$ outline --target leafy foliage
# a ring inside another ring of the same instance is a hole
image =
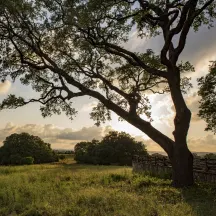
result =
[[[22,158],[21,164],[22,163],[23,164],[25,164],[29,165],[34,164],[34,158],[32,157],[26,157]]]
[[[112,131],[103,138],[101,142],[94,140],[90,142],[81,142],[76,144],[75,149],[75,160],[80,163],[99,164],[108,165],[112,164],[123,165],[132,165],[132,159],[133,155],[146,155],[147,153],[145,146],[142,142],[138,142],[127,133],[121,132]]]
[[[209,73],[204,77],[204,76],[198,79],[199,90],[198,93],[201,97],[199,111],[198,115],[202,118],[207,122],[207,126],[205,130],[209,131],[209,130],[214,132],[215,134],[216,132],[216,62],[212,62],[212,64],[210,67]]]
[[[105,103],[111,101],[122,109],[131,113],[140,115],[144,114],[151,120],[150,106],[147,94],[152,93],[164,93],[170,91],[167,78],[167,66],[161,55],[156,54],[150,49],[142,53],[134,53],[118,45],[128,41],[132,30],[137,27],[139,37],[156,35],[161,34],[160,28],[165,28],[163,18],[170,21],[167,31],[173,26],[171,37],[181,32],[175,28],[183,28],[182,23],[174,28],[174,23],[186,20],[183,13],[189,13],[190,7],[198,7],[194,16],[196,29],[203,24],[207,24],[211,26],[212,20],[215,16],[214,5],[211,1],[197,1],[196,5],[192,5],[191,1],[182,2],[152,1],[99,1],[94,0],[86,1],[74,1],[20,0],[15,2],[10,0],[1,3],[0,24],[1,56],[1,79],[5,80],[9,75],[13,80],[19,79],[25,85],[31,85],[34,90],[41,93],[41,97],[37,99],[24,100],[23,98],[10,95],[3,102],[1,108],[16,108],[31,102],[41,102],[41,114],[45,117],[53,114],[60,114],[62,110],[72,119],[77,112],[72,106],[71,98],[87,95],[95,97],[100,101],[90,116],[99,124],[110,118],[109,110],[114,110]],[[181,73],[194,70],[190,63],[186,62],[175,65]],[[181,87],[184,92],[191,87],[190,79],[182,75]],[[95,94],[94,90],[98,90],[102,91],[103,95]],[[73,92],[69,86],[75,87]],[[198,10],[201,5],[205,8]],[[122,119],[126,118],[120,115]]]
[[[0,164],[6,165],[11,164],[15,165],[39,163],[47,163],[57,161],[58,159],[57,155],[53,152],[50,146],[50,144],[43,142],[39,137],[30,135],[27,133],[22,133],[20,134],[13,134],[6,138],[3,145],[0,149]]]
[[[213,153],[209,153],[205,155],[204,158],[211,159],[216,159],[216,154]]]

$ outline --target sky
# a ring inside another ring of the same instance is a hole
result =
[[[95,126],[89,115],[91,110],[97,103],[96,99],[91,99],[87,97],[83,97],[74,99],[74,106],[78,111],[76,118],[72,121],[67,118],[64,114],[52,116],[44,119],[39,111],[40,105],[36,103],[29,104],[23,107],[18,108],[14,110],[4,110],[0,112],[0,146],[6,137],[13,133],[27,132],[31,134],[39,136],[45,141],[51,143],[52,148],[57,149],[73,149],[76,143],[85,140],[100,139],[111,130],[125,131],[145,143],[149,151],[159,151],[163,150],[157,144],[152,141],[142,132],[125,122],[119,122],[116,114],[112,113],[112,120],[98,127]],[[197,86],[196,79],[204,75],[208,72],[210,61],[216,60],[216,42],[215,38],[216,32],[216,27],[209,29],[204,26],[195,34],[192,30],[188,36],[186,47],[181,56],[181,60],[185,61],[189,61],[195,66],[195,72],[188,75],[192,77],[193,88],[184,96],[188,106],[192,112],[192,118],[191,125],[188,136],[188,143],[190,151],[199,152],[216,152],[216,138],[213,133],[204,131],[206,123],[197,116],[199,101],[197,94]],[[174,110],[170,95],[150,95],[150,99],[152,107],[153,126],[172,138]],[[132,51],[146,52],[144,51],[150,48],[158,53],[163,43],[162,38],[158,37],[147,40],[137,38],[136,31],[130,34],[130,40],[123,46]],[[29,87],[21,85],[19,81],[13,83],[8,80],[0,85],[0,102],[9,94],[15,94],[19,96],[30,97],[35,97],[36,93]]]

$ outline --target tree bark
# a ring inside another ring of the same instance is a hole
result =
[[[187,144],[182,145],[182,143],[178,144],[179,143],[175,143],[175,145],[173,149],[173,156],[174,157],[170,158],[172,166],[172,185],[179,188],[182,187],[186,187],[190,186],[194,184],[193,171],[193,156],[192,154],[187,147]]]
[[[173,173],[172,172],[173,185],[176,187],[185,187],[190,186],[194,184],[193,173],[193,156],[188,148],[187,143],[187,137],[190,124],[191,117],[191,113],[186,104],[181,91],[180,84],[180,71],[176,68],[169,71],[169,77],[168,79],[171,95],[174,105],[176,111],[176,115],[174,120],[175,130],[173,131],[174,139],[173,151],[171,155],[168,154],[172,165]]]

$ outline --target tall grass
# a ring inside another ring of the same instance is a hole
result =
[[[180,190],[172,188],[169,180],[164,180],[153,177],[133,174],[131,168],[127,167],[79,165],[71,162],[67,158],[64,162],[53,164],[10,167],[0,167],[0,216],[13,216],[17,215],[28,216],[134,216],[201,216],[205,215],[212,216],[216,216],[216,187],[204,185],[199,185],[189,189]]]

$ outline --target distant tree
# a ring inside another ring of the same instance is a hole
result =
[[[200,159],[202,157],[197,154],[198,153],[193,153],[193,157],[197,159]]]
[[[216,159],[216,154],[212,153],[209,153],[205,155],[204,154],[204,158],[211,159]]]
[[[132,163],[132,156],[137,155],[146,155],[147,151],[144,144],[141,142],[135,141],[135,139],[128,134],[124,132],[111,131],[103,138],[101,142],[101,146],[103,146],[103,148],[110,148],[111,151],[109,157],[110,155],[110,161],[111,161],[120,165],[131,165]]]
[[[123,132],[112,131],[103,138],[101,142],[96,140],[92,140],[92,142],[82,142],[78,143],[75,147],[75,160],[81,163],[101,164],[108,165],[112,164],[125,165],[132,165],[132,158],[134,155],[138,155],[142,156],[147,154],[147,151],[143,143],[135,141],[135,139],[128,134]]]
[[[151,156],[159,158],[166,158],[167,156],[157,153],[153,153]]]
[[[68,150],[63,153],[65,154],[74,154],[74,151],[72,150]]]
[[[198,83],[199,87],[198,95],[201,96],[199,111],[198,115],[202,118],[207,122],[207,126],[205,130],[210,131],[214,131],[212,132],[216,133],[216,61],[213,61],[209,69],[209,73],[205,76],[202,76],[202,77],[198,79]]]
[[[33,162],[37,164],[40,163],[46,163],[53,162],[58,160],[57,156],[52,149],[51,150],[50,144],[46,143],[40,138],[36,136],[31,135],[27,133],[23,133],[19,134],[13,134],[7,137],[3,143],[3,145],[0,149],[0,164],[24,164],[22,163],[28,164],[32,164]]]
[[[97,164],[98,160],[97,162],[96,156],[97,158],[96,148],[99,144],[99,141],[94,139],[90,142],[81,142],[76,144],[74,150],[74,154],[75,154],[74,158],[77,162],[82,163],[86,163]]]
[[[56,152],[58,154],[74,154],[74,151],[72,150],[61,150],[57,149],[53,151]]]

